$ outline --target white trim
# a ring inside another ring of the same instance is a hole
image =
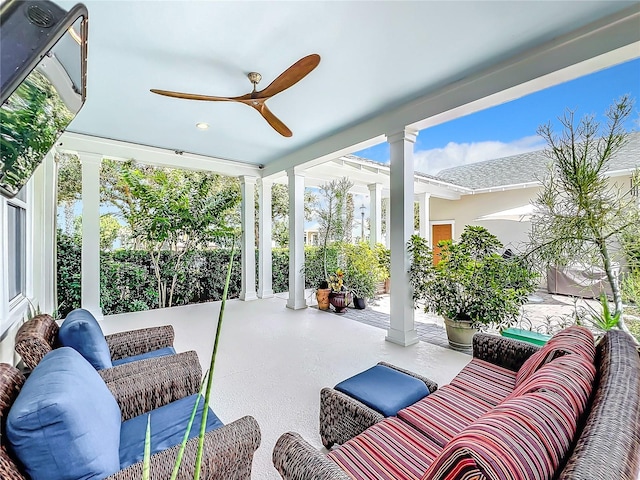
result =
[[[430,248],[434,248],[432,243],[433,239],[433,225],[451,225],[451,235],[452,239],[455,239],[455,220],[436,220],[430,221],[429,234],[429,244]]]

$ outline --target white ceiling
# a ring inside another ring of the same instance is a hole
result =
[[[473,102],[510,89],[512,97],[528,93],[517,86],[613,51],[619,52],[605,60],[592,60],[587,68],[593,70],[640,55],[640,7],[638,1],[467,1],[313,2],[119,1],[85,0],[89,13],[88,97],[85,106],[68,130],[77,133],[264,166],[267,173],[324,156],[335,156],[376,141],[408,124],[421,128],[461,113],[455,107],[480,108],[482,102]],[[191,101],[158,96],[148,91],[154,88],[218,96],[237,96],[251,91],[246,72],[257,71],[263,75],[262,89],[299,58],[314,52],[322,57],[320,66],[299,83],[268,101],[267,105],[293,132],[291,139],[280,136],[252,108],[236,103]],[[211,127],[204,132],[195,127],[196,122],[207,122]],[[76,2],[58,1],[65,9]],[[558,75],[550,82],[564,81]]]

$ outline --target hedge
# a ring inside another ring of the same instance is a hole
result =
[[[101,307],[105,315],[145,310],[158,308],[157,284],[149,254],[145,251],[119,250],[111,252],[101,252],[100,279]],[[187,252],[180,270],[172,304],[173,306],[221,300],[224,285],[222,280],[225,276],[230,252],[226,249]],[[58,231],[57,275],[58,313],[61,318],[81,305],[81,247],[73,238]],[[289,249],[272,249],[273,292],[288,292]],[[315,288],[324,277],[323,258],[320,247],[305,247],[305,262],[306,288]],[[229,290],[229,298],[238,298],[241,287],[241,257],[236,253]],[[329,271],[335,270],[337,263],[337,249],[329,247],[327,251]],[[166,279],[172,274],[170,265],[164,260],[162,272]],[[258,254],[256,250],[256,267],[258,263]]]

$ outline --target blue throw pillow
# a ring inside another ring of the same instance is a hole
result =
[[[77,351],[98,370],[112,367],[111,357],[108,345],[100,326],[92,314],[88,311],[84,309],[76,309],[69,313],[60,328],[58,336],[61,345],[71,347]]]
[[[74,349],[62,347],[47,354],[29,376],[7,416],[6,435],[10,445],[32,480],[102,479],[120,470],[119,452],[121,412],[113,396],[95,369]]]

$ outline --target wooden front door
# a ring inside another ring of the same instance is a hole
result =
[[[435,265],[439,264],[440,258],[439,254],[441,250],[441,248],[437,246],[439,242],[443,240],[452,240],[452,224],[433,224],[432,227],[431,236],[434,256],[433,260]]]

